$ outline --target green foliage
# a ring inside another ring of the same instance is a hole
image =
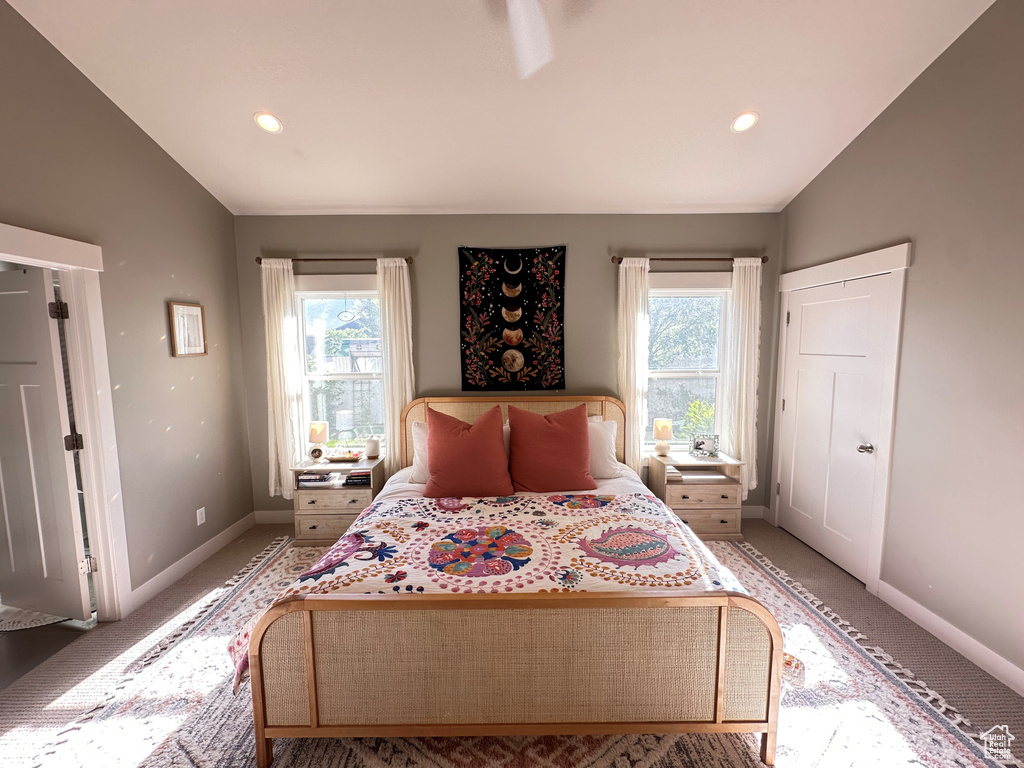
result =
[[[718,366],[718,339],[721,310],[721,298],[716,296],[694,296],[690,297],[652,297],[649,301],[650,329],[649,344],[649,369],[654,370],[713,369]]]
[[[690,403],[683,421],[678,426],[673,422],[673,436],[679,438],[681,442],[690,442],[694,434],[715,433],[715,409],[714,404],[700,400],[695,400]]]

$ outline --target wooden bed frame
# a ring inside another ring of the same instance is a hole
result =
[[[294,598],[271,607],[253,630],[249,650],[258,767],[271,765],[273,738],[660,733],[761,733],[761,761],[774,766],[782,663],[782,636],[778,623],[765,607],[749,596],[731,592],[684,596],[667,592],[641,592],[483,595],[320,595]],[[422,398],[409,403],[402,415],[402,466],[412,464],[412,422],[425,419],[427,406],[470,422],[497,403],[548,414],[585,403],[589,413],[619,422],[617,454],[624,455],[625,407],[616,399],[600,396],[466,397]]]

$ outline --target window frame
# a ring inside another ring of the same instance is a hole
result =
[[[720,297],[717,367],[713,369],[650,369],[648,358],[647,385],[648,392],[653,379],[671,380],[676,379],[711,378],[715,380],[715,434],[721,434],[721,414],[720,399],[722,392],[723,365],[727,354],[726,344],[731,294],[731,272],[692,272],[688,273],[649,273],[648,298]],[[645,425],[643,446],[645,451],[652,451],[657,441],[648,439]],[[670,446],[690,448],[686,444],[671,440]],[[648,342],[651,330],[648,326]]]
[[[309,373],[307,369],[305,346],[307,335],[307,320],[304,302],[309,299],[322,300],[357,298],[376,298],[379,306],[380,293],[376,286],[375,275],[332,275],[330,276],[301,276],[307,278],[316,278],[315,282],[309,279],[301,280],[296,275],[296,289],[293,294],[298,306],[300,339],[302,339],[300,369],[300,375],[302,379],[302,403],[304,423],[309,424],[312,420],[312,406],[311,381],[381,381],[382,391],[384,387],[384,371],[374,372]],[[380,436],[382,448],[384,447],[385,435]]]

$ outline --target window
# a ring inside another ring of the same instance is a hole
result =
[[[329,447],[361,447],[367,436],[384,434],[383,364],[379,297],[374,289],[327,292],[296,292],[301,304],[306,421],[324,421],[329,423]]]
[[[673,444],[688,445],[695,433],[719,433],[719,404],[721,396],[721,366],[724,359],[723,342],[727,299],[728,273],[652,274],[649,301],[650,331],[649,342],[648,417],[645,436],[645,443],[653,444],[653,418],[670,418],[673,423]]]

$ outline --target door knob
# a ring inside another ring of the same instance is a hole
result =
[[[870,454],[874,453],[875,448],[872,444],[868,443],[866,444],[862,444],[857,447],[857,451],[861,453],[865,453]]]

